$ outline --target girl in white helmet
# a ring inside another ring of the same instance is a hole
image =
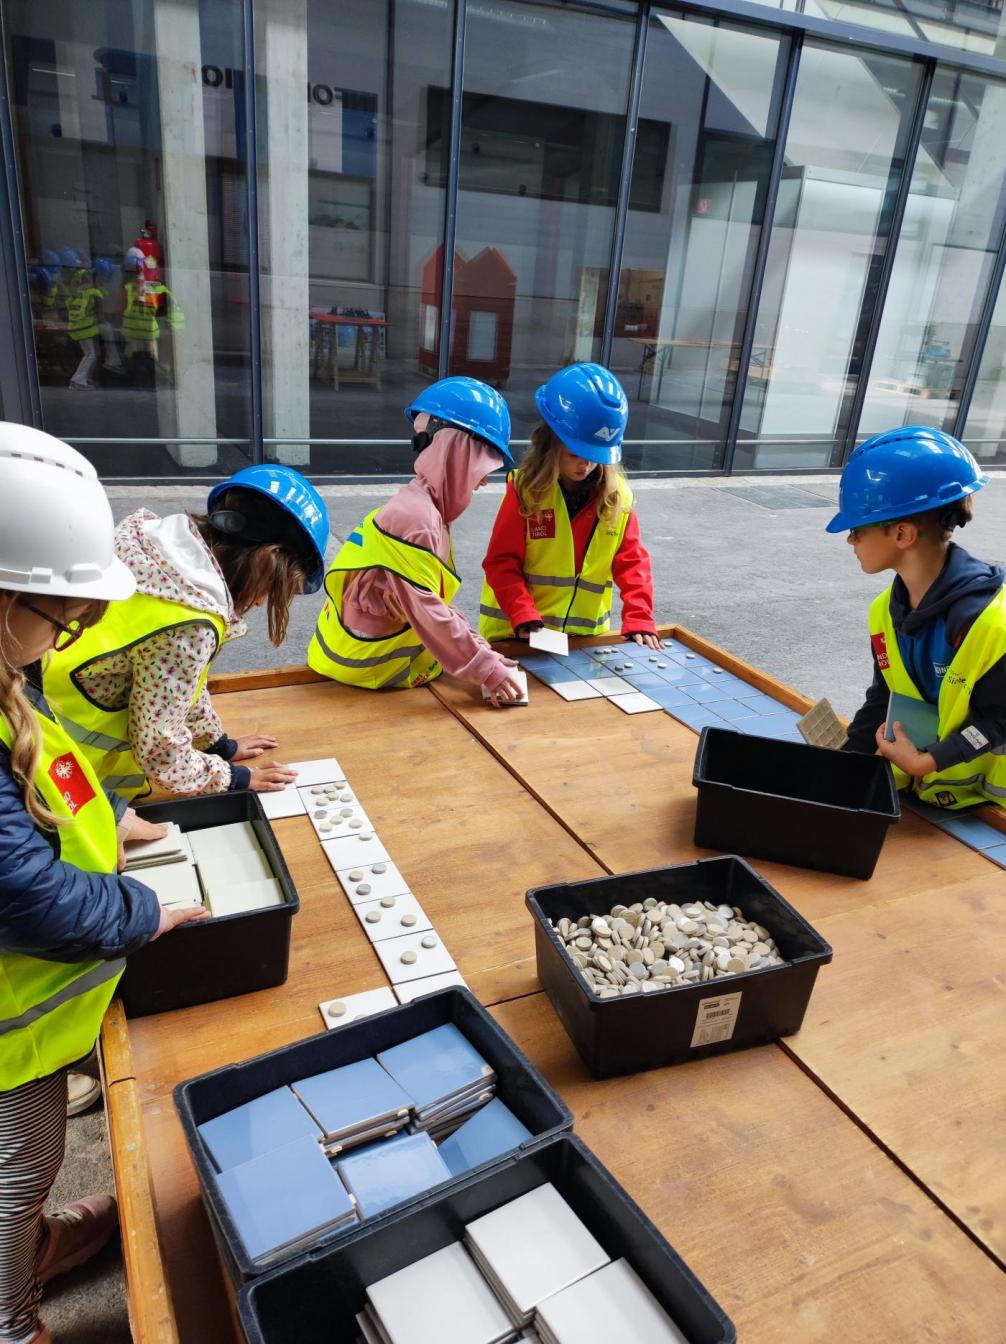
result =
[[[0,423],[0,1344],[53,1344],[38,1316],[43,1283],[89,1258],[109,1238],[118,1217],[112,1197],[94,1195],[44,1218],[42,1210],[64,1157],[68,1068],[90,1054],[128,953],[205,910],[162,910],[152,890],[117,873],[122,840],[162,832],[139,822],[121,801],[108,799],[86,758],[53,716],[41,691],[41,664],[53,647],[65,647],[103,614],[110,600],[127,598],[135,587],[131,574],[113,555],[113,521],[108,501],[91,465],[73,449],[45,434],[19,425]]]

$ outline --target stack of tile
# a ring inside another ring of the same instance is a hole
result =
[[[335,1167],[346,1188],[355,1201],[361,1218],[371,1218],[450,1179],[452,1174],[432,1141],[425,1132],[398,1136],[387,1141],[374,1143],[335,1161]]]
[[[356,1319],[366,1344],[516,1344],[519,1334],[460,1243],[454,1243],[376,1282],[367,1289],[367,1303]]]
[[[633,1344],[689,1344],[687,1339],[625,1259],[619,1259],[542,1302],[536,1313],[536,1327],[541,1344],[608,1344],[612,1339],[631,1340]]]
[[[494,1094],[496,1079],[493,1069],[453,1024],[446,1024],[376,1055],[378,1061],[412,1098],[415,1112],[413,1130],[427,1132],[436,1140],[454,1131],[464,1117],[490,1100]]]
[[[183,862],[191,864],[194,860],[188,838],[176,823],[168,823],[166,835],[158,839],[130,842],[126,854],[125,872],[129,874],[140,872],[151,866],[169,865]]]
[[[189,838],[205,895],[205,902],[213,916],[223,916],[282,904],[284,899],[282,889],[250,823],[241,822],[190,832]]]
[[[408,1124],[413,1100],[374,1059],[366,1059],[292,1083],[292,1091],[320,1127],[325,1151],[331,1156],[374,1139],[392,1136]]]

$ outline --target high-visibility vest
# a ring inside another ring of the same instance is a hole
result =
[[[140,287],[134,282],[129,282],[125,285],[126,305],[123,313],[121,333],[126,341],[140,343],[156,340],[160,334],[161,299],[166,295],[169,302],[165,315],[166,322],[171,331],[184,331],[185,321],[184,313],[171,291],[161,282],[149,282]]]
[[[66,963],[42,959],[8,950],[0,950],[0,1091],[8,1091],[86,1057],[93,1047],[106,1009],[125,966],[125,958]],[[113,811],[89,762],[56,722],[37,714],[42,746],[33,784],[50,811],[67,822],[59,828],[60,858],[86,871],[109,874],[117,870],[116,822]],[[7,719],[0,714],[0,739],[10,749],[14,738]]]
[[[963,729],[971,715],[971,698],[976,682],[1006,654],[1006,587],[1000,589],[971,626],[942,679],[937,707],[939,741]],[[911,788],[922,800],[944,808],[955,809],[990,801],[1006,807],[1006,745],[968,761],[953,765],[929,775],[913,779],[897,768],[893,769],[898,788]],[[869,622],[871,640],[881,674],[890,690],[921,701],[922,697],[904,664],[890,612],[890,587],[871,603]]]
[[[81,341],[98,336],[99,332],[96,303],[105,297],[101,288],[87,287],[70,292],[67,298],[68,333],[74,340]]]
[[[87,758],[104,785],[128,799],[150,791],[145,774],[134,755],[129,741],[129,700],[114,709],[100,705],[88,696],[85,677],[90,667],[161,632],[197,624],[211,627],[216,635],[215,653],[225,639],[225,622],[221,616],[147,594],[137,592],[127,600],[111,603],[105,616],[97,625],[88,628],[78,641],[65,650],[53,653],[43,672],[45,697],[65,730]],[[209,668],[209,662],[201,674],[192,701],[193,705],[205,686]]]
[[[371,689],[420,686],[440,675],[443,668],[425,648],[409,624],[387,636],[368,638],[352,634],[343,623],[343,594],[347,575],[378,567],[399,575],[411,583],[438,596],[449,606],[462,584],[453,567],[453,547],[448,565],[431,551],[384,532],[375,522],[377,510],[368,515],[342,546],[325,578],[326,599],[308,649],[307,662],[314,670],[337,681]]]
[[[523,578],[545,626],[574,635],[595,635],[609,631],[613,588],[612,565],[624,538],[634,498],[624,482],[619,482],[620,511],[617,517],[609,520],[598,518],[580,570],[576,573],[574,538],[566,504],[558,481],[544,509],[527,519]],[[481,593],[479,631],[489,641],[513,638],[514,631],[487,579]],[[519,470],[510,477],[519,493]]]

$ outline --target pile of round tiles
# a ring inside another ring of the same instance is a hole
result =
[[[608,914],[553,921],[553,926],[589,989],[601,999],[708,981],[785,963],[766,928],[745,918],[740,908],[709,903],[663,903],[651,898],[631,906],[615,905]]]

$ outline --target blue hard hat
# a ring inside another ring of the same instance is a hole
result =
[[[52,268],[44,265],[36,265],[31,268],[30,277],[32,284],[46,296],[51,292],[58,279],[58,272]]]
[[[508,470],[517,465],[509,448],[511,422],[507,403],[500,393],[482,381],[467,376],[454,376],[440,380],[426,388],[405,410],[406,417],[412,422],[418,413],[426,413],[435,418],[467,431],[484,440],[500,452]]]
[[[300,473],[289,467],[277,464],[262,464],[245,468],[213,487],[207,499],[207,510],[212,516],[216,504],[226,492],[239,489],[252,492],[269,500],[293,520],[294,529],[286,536],[280,528],[276,535],[262,533],[261,518],[253,519],[247,529],[235,511],[210,520],[221,532],[259,542],[272,541],[281,544],[292,542],[306,543],[313,562],[304,587],[305,593],[313,593],[321,587],[325,570],[325,552],[329,536],[329,520],[325,504],[315,487]]]
[[[862,526],[905,518],[954,503],[987,485],[991,479],[982,473],[973,455],[959,440],[939,429],[926,426],[908,426],[883,432],[860,444],[852,453],[840,479],[839,511],[825,527],[830,534]]]
[[[116,269],[114,262],[107,257],[99,256],[94,259],[92,268],[97,279],[102,280],[108,280],[113,277]]]
[[[571,452],[588,460],[605,465],[613,465],[621,462],[621,446],[628,418],[628,402],[622,386],[610,371],[595,363],[584,362],[567,366],[556,373],[535,394],[536,405],[546,424]]]
[[[57,268],[62,265],[61,258],[57,252],[50,248],[42,250],[41,257],[41,261],[46,267]]]
[[[66,269],[77,269],[86,268],[88,264],[87,260],[73,247],[61,247],[59,251],[60,264]]]

